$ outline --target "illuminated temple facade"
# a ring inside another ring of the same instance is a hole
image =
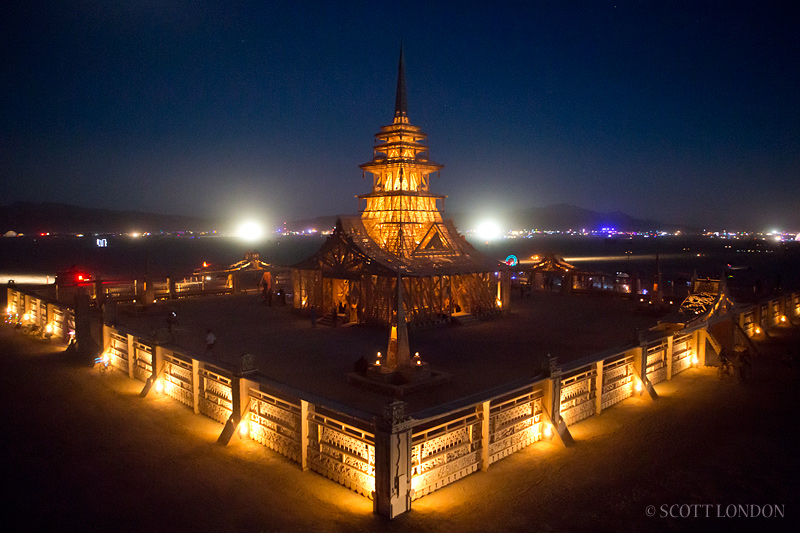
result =
[[[430,178],[444,166],[430,160],[426,134],[408,118],[403,53],[401,49],[399,64],[394,120],[375,135],[372,160],[359,167],[372,176],[372,192],[359,196],[361,215],[339,217],[333,233],[317,253],[293,267],[294,306],[306,309],[312,307],[327,315],[335,308],[350,322],[390,323],[396,306],[395,292],[398,275],[402,278],[405,315],[410,323],[442,320],[461,313],[480,314],[508,309],[509,301],[510,275],[502,264],[479,253],[457,231],[452,221],[443,219],[440,209],[445,196],[430,193]]]

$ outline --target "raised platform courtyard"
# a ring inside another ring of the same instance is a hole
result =
[[[377,352],[386,352],[389,328],[349,325],[334,327],[318,325],[313,329],[310,320],[292,311],[289,305],[265,306],[258,295],[234,295],[161,302],[144,310],[119,305],[116,324],[144,336],[162,337],[165,347],[200,356],[204,355],[206,330],[210,328],[218,339],[211,358],[237,366],[242,353],[253,354],[261,375],[289,386],[368,413],[378,414],[394,398],[348,383],[346,374],[353,371],[354,362],[364,354],[371,363]],[[605,351],[638,344],[637,332],[655,325],[657,317],[633,301],[603,296],[565,296],[558,294],[536,294],[531,298],[514,300],[512,312],[490,318],[470,327],[450,326],[410,331],[410,348],[435,370],[451,375],[449,382],[405,396],[408,415],[522,382],[529,382],[543,372],[548,354],[558,358],[561,365]],[[166,333],[167,314],[174,310],[179,319],[173,342]]]

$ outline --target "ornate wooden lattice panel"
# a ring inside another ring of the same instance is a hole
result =
[[[755,312],[751,310],[743,313],[742,318],[742,328],[748,336],[748,337],[752,337],[755,333],[756,322],[755,319]]]
[[[110,362],[111,366],[127,374],[128,370],[128,346],[127,337],[111,332],[107,351],[110,357]]]
[[[14,315],[21,314],[21,294],[17,291],[10,291],[7,307],[7,314]]]
[[[39,303],[38,308],[39,306],[38,316],[39,320],[37,323],[43,330],[47,323],[47,305],[44,300],[39,300],[38,303]]]
[[[647,379],[654,385],[666,379],[666,369],[667,346],[666,341],[663,341],[658,344],[647,348],[646,373]]]
[[[672,366],[672,374],[675,375],[685,370],[691,366],[691,362],[693,350],[693,334],[680,334],[674,336],[673,341]]]
[[[199,411],[210,418],[223,424],[227,422],[231,415],[233,410],[233,401],[231,379],[206,368],[199,369]]]
[[[603,367],[603,373],[601,405],[603,410],[631,396],[633,392],[634,371],[633,366],[634,356],[623,356],[605,363]]]
[[[169,355],[165,353],[164,360],[164,371],[165,393],[174,399],[190,407],[194,407],[193,378],[192,363],[179,357],[175,354]]]
[[[309,427],[308,462],[311,469],[365,496],[370,497],[375,487],[375,441],[374,434],[338,420],[328,415],[315,412],[309,414]]]
[[[36,298],[29,298],[29,307],[28,312],[30,316],[30,323],[35,324],[41,326],[46,318],[46,305],[40,299]]]
[[[542,423],[541,419],[542,407],[541,391],[536,391],[523,394],[513,398],[501,401],[491,406],[489,430],[490,439],[489,446],[489,460],[490,464],[519,450],[541,439],[542,435]]]
[[[153,354],[153,348],[138,342],[134,342],[133,346],[134,348],[134,377],[142,381],[145,381],[152,376]]]
[[[69,334],[68,321],[68,313],[58,307],[54,309],[53,316],[53,336],[58,339],[67,339]],[[126,346],[126,353],[127,351],[127,344]]]
[[[412,433],[412,487],[414,491],[413,499],[419,498],[476,471],[480,467],[481,453],[481,417],[475,406],[465,414],[440,424]]]
[[[561,379],[560,414],[566,424],[570,425],[594,415],[596,409],[595,400],[596,394],[595,385],[596,369],[592,366],[571,374]]]
[[[302,425],[306,421],[301,420],[301,406],[283,400],[258,390],[251,389],[248,413],[249,419],[249,434],[252,439],[271,449],[276,451],[296,462],[300,462],[302,453],[301,433]]]
[[[777,299],[769,302],[769,318],[768,323],[771,325],[778,325],[780,322],[780,303]]]

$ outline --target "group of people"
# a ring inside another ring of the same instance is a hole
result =
[[[262,303],[271,307],[273,303],[273,293],[270,286],[267,284],[262,284],[261,289],[262,299]],[[286,306],[286,294],[282,287],[279,287],[276,293],[276,295],[281,306]]]

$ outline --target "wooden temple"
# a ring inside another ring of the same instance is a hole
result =
[[[507,309],[509,305],[510,273],[504,264],[480,254],[457,231],[452,221],[443,219],[440,209],[445,197],[430,192],[430,177],[444,166],[430,160],[426,134],[417,126],[411,124],[408,117],[403,53],[401,48],[399,61],[394,120],[375,135],[372,160],[360,166],[364,172],[373,175],[372,192],[359,196],[360,215],[338,217],[334,231],[318,252],[293,267],[294,307],[305,309],[315,308],[326,316],[334,309],[349,322],[390,323],[398,301],[402,301],[408,323],[444,320],[458,313],[479,314]],[[402,299],[395,298],[398,275],[402,278]]]

